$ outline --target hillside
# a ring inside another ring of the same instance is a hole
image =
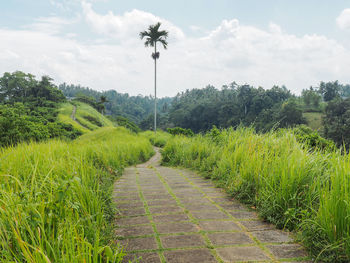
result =
[[[114,127],[113,123],[106,117],[104,116],[91,106],[81,102],[69,102],[63,103],[59,109],[58,119],[62,122],[67,124],[71,124],[75,128],[83,133],[86,133],[97,129],[101,127]]]
[[[58,87],[63,93],[66,97],[73,98],[82,97],[80,96],[91,98],[96,101],[100,101],[101,97],[105,97],[107,101],[104,104],[106,112],[111,115],[116,116],[122,116],[140,125],[142,121],[148,118],[153,115],[154,101],[152,96],[142,96],[144,95],[133,96],[126,94],[120,93],[115,90],[102,91],[97,91],[86,87],[82,87],[79,85],[67,85],[65,82]],[[167,97],[163,98],[159,98],[157,104],[158,112],[162,114],[166,113],[172,102],[172,98]]]

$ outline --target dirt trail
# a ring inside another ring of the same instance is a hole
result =
[[[260,220],[255,212],[229,197],[221,190],[215,187],[211,181],[206,180],[189,170],[168,168],[159,165],[161,157],[158,149],[156,155],[146,163],[126,169],[122,178],[115,183],[114,198],[119,210],[117,236],[121,244],[125,246],[128,253],[124,262],[138,258],[140,262],[180,262],[199,263],[214,262],[307,262],[307,254],[301,245],[296,244],[288,233],[276,229],[271,225]]]

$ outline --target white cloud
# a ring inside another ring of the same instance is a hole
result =
[[[23,29],[27,29],[38,32],[43,32],[47,34],[53,34],[51,35],[57,34],[61,32],[63,28],[74,23],[76,23],[79,18],[70,19],[66,19],[55,16],[50,16],[52,17],[42,17],[35,19],[34,23],[33,23],[29,25],[23,26]]]
[[[350,28],[350,8],[346,9],[345,8],[337,18],[336,21],[339,28],[345,30],[349,30]]]
[[[133,10],[120,15],[109,13],[104,15],[95,12],[90,4],[83,2],[83,15],[89,27],[101,37],[98,41],[79,40],[79,30],[68,34],[51,34],[41,26],[34,26],[19,30],[0,29],[0,72],[20,70],[32,73],[38,76],[45,74],[54,78],[57,83],[63,82],[80,84],[99,90],[115,89],[120,92],[127,92],[134,95],[141,94],[147,95],[153,93],[153,62],[150,55],[153,50],[144,48],[143,43],[138,36],[138,32],[147,28],[149,24],[161,21],[172,37],[167,51],[160,50],[161,56],[158,65],[158,84],[160,96],[171,95],[187,89],[205,87],[208,83],[218,87],[233,81],[269,88],[276,84],[280,85],[284,84],[294,92],[299,92],[303,89],[316,84],[321,80],[328,81],[337,79],[341,82],[349,83],[350,51],[336,41],[320,35],[307,35],[300,37],[285,32],[280,26],[271,23],[266,30],[247,25],[242,25],[237,19],[225,20],[203,37],[187,36],[176,26],[169,21],[140,10]],[[58,18],[43,18],[35,21],[44,24],[66,26],[66,21]]]
[[[181,29],[175,26],[170,22],[165,19],[155,16],[153,14],[142,11],[135,9],[122,15],[114,15],[111,11],[104,15],[99,14],[95,12],[92,8],[92,4],[84,1],[82,2],[83,12],[86,20],[89,25],[93,28],[96,33],[110,37],[115,39],[124,40],[133,40],[138,37],[140,31],[146,30],[150,24],[154,24],[158,22],[162,23],[161,29],[164,28],[171,32],[171,36],[169,40],[171,42],[175,40],[179,40],[184,38],[184,34]]]

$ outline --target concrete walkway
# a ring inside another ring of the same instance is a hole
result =
[[[125,257],[125,262],[163,262],[178,263],[235,262],[306,262],[306,253],[301,246],[295,243],[288,233],[277,230],[272,226],[261,221],[254,212],[234,200],[230,199],[223,191],[217,188],[208,180],[203,179],[192,171],[162,167],[159,164],[161,157],[157,149],[157,154],[147,163],[126,169],[121,179],[116,182],[114,196],[119,212],[117,220],[117,238],[129,254]]]

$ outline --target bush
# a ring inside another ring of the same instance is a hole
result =
[[[118,126],[122,126],[132,131],[133,132],[137,133],[141,132],[141,129],[133,122],[127,118],[120,116],[119,116],[115,118],[111,117],[110,118],[117,123]]]
[[[87,120],[93,124],[99,127],[102,127],[103,125],[98,119],[90,115],[83,115],[83,118]]]
[[[150,140],[151,144],[157,147],[164,147],[169,139],[170,139],[171,135],[168,133],[161,131],[157,131],[156,135],[153,131],[147,131],[142,133],[141,134],[146,137]]]
[[[38,108],[30,109],[22,103],[16,103],[13,105],[0,105],[0,147],[5,147],[11,145],[15,145],[21,142],[38,141],[46,140],[50,138],[63,138],[74,139],[82,134],[71,125],[49,120],[42,115],[46,112],[52,113],[47,115],[47,117],[53,116],[52,109]]]
[[[292,130],[293,133],[296,137],[297,141],[303,144],[308,148],[312,150],[322,150],[327,152],[331,152],[335,150],[336,148],[335,143],[320,136],[317,131],[312,130],[311,128],[305,125],[300,125]]]
[[[168,133],[172,134],[173,135],[182,135],[190,137],[194,136],[194,134],[192,130],[190,129],[185,129],[180,127],[177,127],[173,128],[169,128],[167,129]]]

